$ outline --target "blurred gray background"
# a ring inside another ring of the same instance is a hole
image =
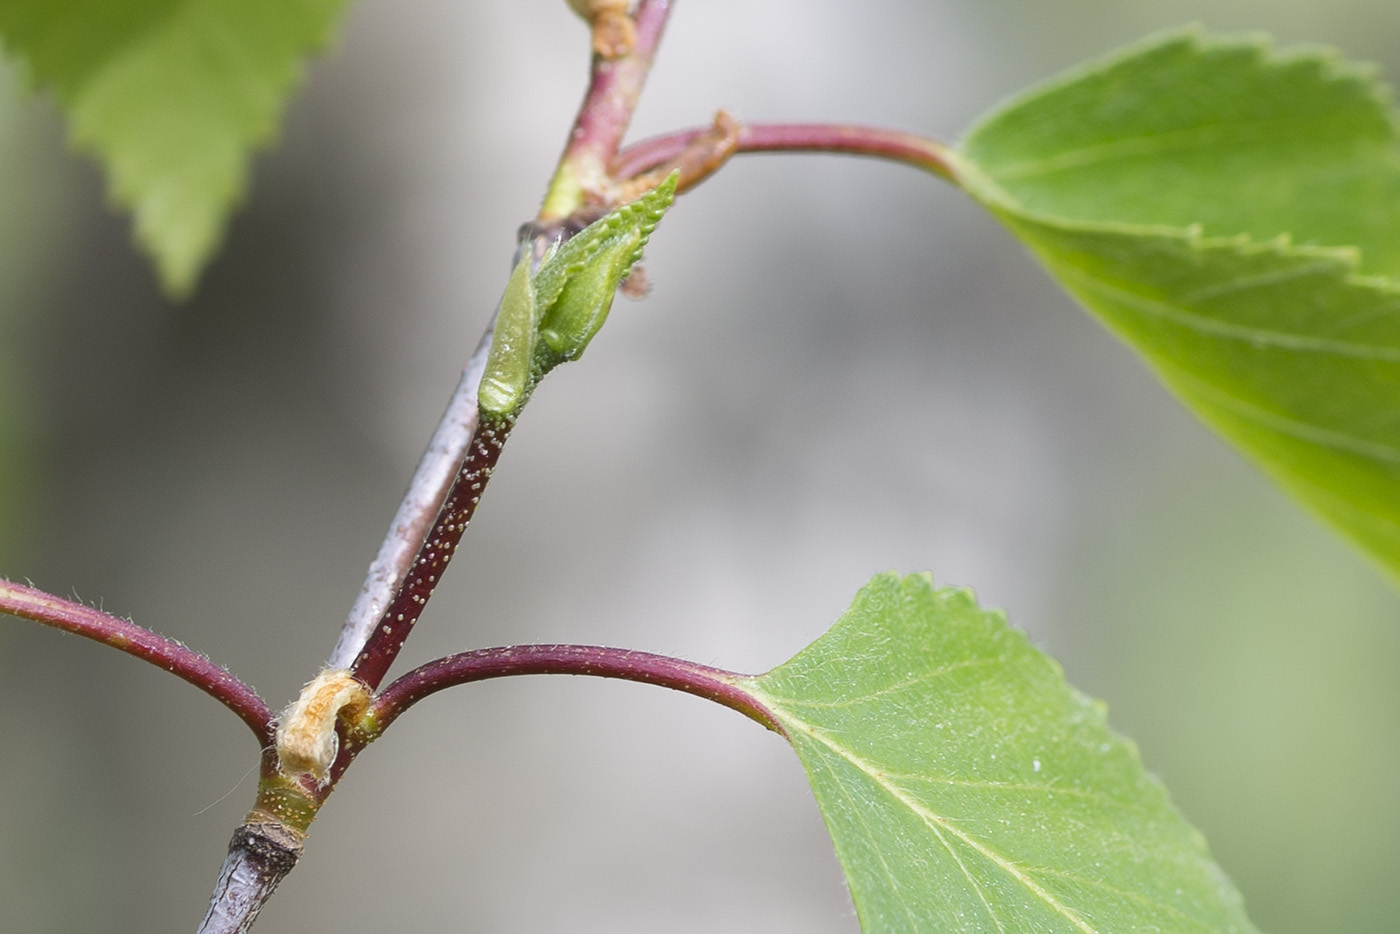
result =
[[[832,157],[746,156],[679,203],[648,249],[652,297],[619,305],[583,361],[550,377],[520,425],[457,562],[395,670],[462,648],[530,640],[617,643],[750,672],[776,665],[821,633],[874,572],[925,568],[1007,610],[1132,737],[1244,892],[1256,923],[1276,934],[1399,930],[1400,600],[1375,571],[1179,410],[1129,354],[1075,309],[1005,234],[946,185],[904,167]],[[0,82],[0,573],[100,604],[200,649],[258,687],[274,708],[289,701],[326,655],[422,447],[505,281],[516,225],[533,215],[581,93],[586,65],[584,27],[556,0],[359,0],[332,52],[310,68],[277,148],[258,158],[248,199],[192,302],[166,304],[88,160],[67,154],[52,102],[24,97],[11,67]],[[801,769],[784,744],[731,711],[630,683],[535,678],[468,686],[424,702],[359,760],[314,827],[304,860],[263,914],[260,931],[620,932],[854,934],[858,927]],[[0,926],[9,933],[193,931],[234,825],[252,800],[256,751],[243,725],[190,687],[107,649],[9,618],[0,623]],[[1191,21],[1337,45],[1400,76],[1400,6],[1392,2],[1066,0],[689,0],[679,3],[632,138],[707,121],[718,106],[747,119],[882,123],[951,139],[1005,94],[1158,29]]]

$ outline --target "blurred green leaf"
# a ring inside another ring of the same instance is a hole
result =
[[[178,296],[188,293],[220,239],[228,213],[243,194],[251,152],[272,140],[285,102],[299,80],[304,56],[325,44],[346,0],[8,0],[0,5],[0,37],[9,51],[25,61],[35,82],[53,89],[70,120],[72,143],[97,157],[106,170],[113,199],[133,212],[137,239],[154,256],[164,287]]]
[[[1362,546],[1400,580],[1400,281],[1400,180],[1400,155],[1394,118],[1370,73],[1313,48],[1272,54],[1259,40],[1203,38],[1193,32],[1167,35],[1046,85],[997,111],[969,133],[954,158],[959,183],[1022,239],[1066,289],[1136,350],[1190,409],[1240,447],[1275,479]]]
[[[1134,746],[1107,729],[1103,706],[1068,687],[1058,666],[1007,625],[1001,614],[981,609],[966,590],[936,589],[928,576],[875,577],[831,630],[793,659],[766,675],[738,682],[778,718],[804,765],[849,882],[862,930],[869,934],[949,932],[1212,932],[1253,932],[1236,891],[1207,854],[1203,838],[1174,811],[1163,788],[1144,771]]]

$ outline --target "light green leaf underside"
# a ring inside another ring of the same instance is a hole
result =
[[[0,5],[0,37],[8,51],[24,60],[35,82],[53,89],[69,118],[74,145],[97,156],[107,173],[113,200],[132,211],[137,239],[154,257],[164,286],[177,295],[188,292],[220,239],[227,215],[244,190],[251,151],[271,141],[287,98],[298,82],[304,56],[325,43],[345,4],[345,0],[8,0]]]
[[[1018,235],[1065,288],[1136,350],[1187,406],[1400,579],[1400,279],[1400,194],[1400,151],[1392,115],[1368,74],[1315,50],[1271,54],[1257,42],[1176,33],[1060,80],[1005,107],[972,130],[953,159],[960,184]]]
[[[926,934],[936,932],[1013,934],[1253,931],[1237,893],[1208,856],[1203,839],[1173,809],[1163,788],[1144,771],[1134,746],[1107,729],[1103,707],[1067,686],[1057,665],[1036,650],[997,613],[980,609],[967,590],[936,589],[928,575],[875,577],[830,631],[782,667],[739,683],[776,716],[803,762],[847,877],[864,934]]]

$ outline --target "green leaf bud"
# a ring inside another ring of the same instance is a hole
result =
[[[518,407],[530,385],[538,322],[536,298],[530,275],[531,252],[527,245],[521,252],[521,256],[508,282],[498,310],[488,359],[478,391],[478,405],[484,411],[497,414],[508,414]]]

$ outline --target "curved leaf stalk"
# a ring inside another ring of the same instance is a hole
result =
[[[251,729],[263,746],[272,742],[272,713],[254,689],[220,666],[176,641],[131,622],[77,602],[66,600],[31,587],[7,581],[0,581],[0,612],[31,620],[97,641],[155,665],[195,686],[227,707]]]
[[[589,645],[543,644],[486,648],[437,659],[403,675],[378,694],[361,723],[364,743],[378,737],[396,718],[415,703],[443,689],[462,684],[499,677],[541,674],[585,675],[626,680],[662,686],[708,699],[744,714],[773,731],[784,733],[777,720],[751,693],[738,685],[747,676],[652,653]]]
[[[343,740],[327,781],[318,784],[313,777],[291,777],[280,768],[277,751],[270,748],[264,751],[257,803],[234,833],[199,934],[247,934],[263,905],[300,857],[307,829],[352,760],[409,707],[434,693],[457,685],[494,678],[539,674],[589,675],[656,685],[702,697],[735,710],[782,735],[787,735],[776,717],[744,684],[753,678],[667,656],[599,646],[546,644],[487,648],[438,659],[413,670],[391,683],[350,726],[341,718]]]
[[[672,156],[643,172],[629,176],[619,174],[610,168],[613,179],[612,190],[618,200],[628,201],[655,187],[672,174],[677,174],[676,192],[683,191],[693,187],[716,172],[737,152],[742,127],[738,120],[725,111],[721,110],[716,113],[712,126],[705,130],[688,131],[684,134],[687,140]]]
[[[733,147],[733,153],[778,152],[817,152],[867,156],[892,160],[925,170],[951,181],[954,176],[947,147],[931,139],[900,131],[853,125],[829,124],[749,124],[738,127]],[[608,167],[612,177],[628,179],[640,176],[679,158],[699,141],[715,132],[713,128],[697,128],[656,137],[634,144],[619,152]],[[680,190],[692,187],[707,176],[688,176],[682,174]]]

